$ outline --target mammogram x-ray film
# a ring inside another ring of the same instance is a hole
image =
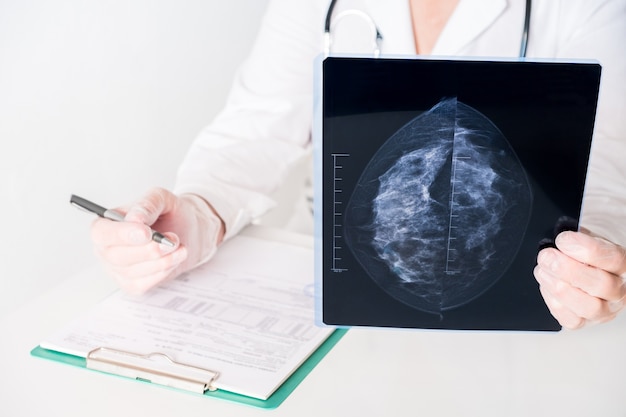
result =
[[[322,167],[317,190],[318,271],[322,289],[321,320],[330,325],[457,329],[560,330],[541,298],[533,273],[539,247],[552,238],[565,219],[575,224],[580,213],[597,99],[600,68],[596,63],[579,63],[342,58],[327,58],[323,64],[322,138],[317,137],[317,161]]]

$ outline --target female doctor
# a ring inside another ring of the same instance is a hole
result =
[[[123,289],[138,294],[210,259],[220,244],[275,205],[269,195],[279,187],[294,165],[310,154],[313,103],[313,61],[323,51],[406,55],[487,56],[514,57],[524,53],[530,58],[599,59],[603,69],[594,140],[581,222],[585,232],[562,232],[556,239],[556,248],[543,249],[538,255],[535,276],[549,310],[564,327],[574,329],[589,323],[609,321],[623,308],[626,274],[626,166],[622,160],[626,152],[626,55],[621,44],[626,37],[626,0],[536,0],[531,3],[523,0],[339,0],[329,9],[329,0],[271,0],[252,52],[238,72],[225,108],[194,142],[180,168],[174,192],[156,187],[136,202],[120,210],[126,213],[125,223],[98,219],[92,225],[92,239],[99,257]],[[165,233],[175,244],[174,248],[151,241],[150,226]],[[312,224],[310,211],[303,202],[295,215],[306,220],[295,223]],[[324,32],[326,20],[330,34]]]

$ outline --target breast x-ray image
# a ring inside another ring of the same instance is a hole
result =
[[[498,128],[482,114],[454,98],[447,98],[412,120],[392,135],[377,151],[364,169],[348,202],[344,215],[344,232],[346,244],[363,268],[382,289],[396,299],[420,310],[437,313],[468,303],[494,284],[508,268],[522,242],[530,216],[532,193],[525,171],[514,151]]]
[[[316,193],[318,242],[322,307],[319,313],[325,325],[450,329],[527,330],[560,330],[544,304],[532,273],[541,243],[554,237],[554,229],[563,217],[576,221],[580,215],[597,98],[600,67],[594,63],[562,63],[505,61],[339,58],[330,58],[323,62],[321,137],[316,137],[316,160],[322,167]]]

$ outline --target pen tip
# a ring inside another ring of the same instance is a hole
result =
[[[158,243],[163,244],[170,247],[175,247],[176,245],[173,241],[169,239],[160,233],[154,231],[153,236],[153,240],[157,242]]]
[[[174,247],[175,245],[176,244],[172,241],[166,238],[163,238],[160,243],[164,244],[170,247]]]

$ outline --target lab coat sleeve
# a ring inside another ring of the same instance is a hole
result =
[[[599,98],[594,135],[584,199],[581,225],[597,234],[626,247],[626,150],[626,55],[623,44],[626,34],[626,1],[620,0],[588,1],[584,0],[562,1],[561,7],[565,10],[560,21],[554,23],[560,25],[556,56],[566,58],[596,58],[602,66],[602,73]]]
[[[179,169],[175,189],[175,193],[195,193],[206,199],[224,220],[226,227],[226,240],[274,205],[269,195],[278,188],[293,165],[306,155],[310,140],[313,106],[312,102],[314,60],[321,48],[326,1],[310,1],[272,0],[269,4],[251,54],[239,69],[225,107],[212,123],[201,132],[192,145]]]

